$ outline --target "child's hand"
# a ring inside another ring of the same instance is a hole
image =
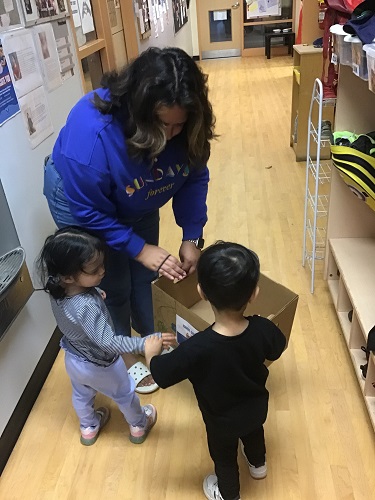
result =
[[[149,366],[152,357],[159,355],[161,353],[163,346],[163,340],[157,336],[153,335],[146,338],[145,343],[145,357],[147,365]]]
[[[174,348],[178,346],[176,335],[173,333],[162,333],[162,342],[163,340],[162,346],[163,344],[163,349],[168,349],[170,346],[174,347]]]

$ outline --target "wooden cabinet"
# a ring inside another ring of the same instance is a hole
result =
[[[310,45],[294,45],[293,62],[293,73],[292,104],[290,134],[290,146],[292,146],[295,152],[297,161],[301,161],[306,159],[308,123],[311,98],[314,81],[321,76],[323,60],[322,57],[322,49],[315,48]],[[323,118],[328,120],[333,121],[333,111],[332,107],[325,110]],[[321,148],[321,159],[329,158],[330,154],[329,146]],[[311,119],[315,123],[318,121],[317,110],[315,109]],[[312,157],[314,157],[314,153],[312,148]]]
[[[363,379],[360,366],[366,363],[365,354],[361,348],[366,345],[369,330],[375,325],[375,213],[365,203],[355,196],[341,178],[337,170],[333,166],[332,173],[327,232],[328,243],[325,264],[325,274],[348,350],[371,421],[375,431],[375,356],[371,353],[366,379]],[[335,129],[341,131],[345,130],[363,133],[375,130],[375,95],[368,90],[367,83],[354,75],[350,67],[341,66],[340,71],[336,111]],[[352,310],[351,322],[347,313]]]

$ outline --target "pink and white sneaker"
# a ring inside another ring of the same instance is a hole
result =
[[[81,428],[81,436],[80,440],[81,444],[86,445],[84,446],[89,446],[93,445],[96,441],[102,428],[106,425],[110,417],[110,410],[105,407],[101,407],[96,410],[99,418],[99,424],[95,427]]]
[[[143,407],[145,411],[147,419],[144,427],[129,425],[130,433],[129,437],[130,441],[134,444],[141,444],[146,440],[147,436],[151,429],[155,424],[157,420],[157,411],[154,405],[148,404]]]

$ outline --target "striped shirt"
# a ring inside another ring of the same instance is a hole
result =
[[[109,366],[123,353],[130,353],[139,354],[144,352],[145,338],[120,336],[115,334],[114,326],[108,310],[98,290],[92,288],[83,293],[57,300],[50,297],[53,312],[58,326],[63,335],[60,346],[65,350],[81,358],[101,366]]]

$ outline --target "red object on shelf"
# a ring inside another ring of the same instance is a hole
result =
[[[299,14],[298,31],[297,30],[296,44],[301,44],[302,42],[302,27],[303,9],[303,2],[301,2],[301,6]]]

